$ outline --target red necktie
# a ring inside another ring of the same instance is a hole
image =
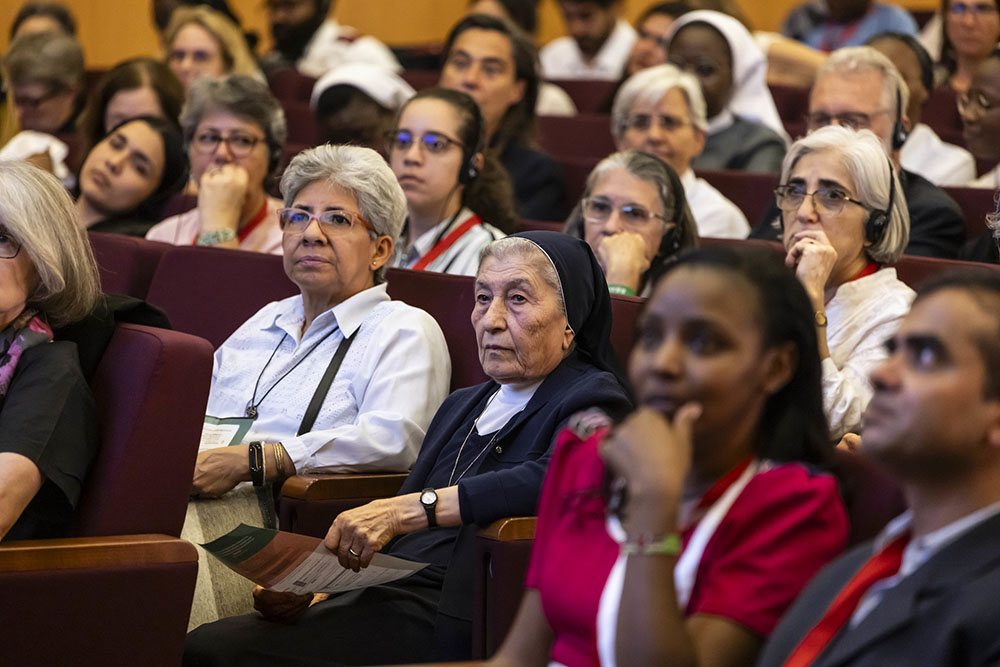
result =
[[[903,552],[910,538],[909,532],[905,532],[894,540],[878,553],[872,556],[845,586],[829,606],[822,617],[791,654],[783,667],[805,667],[811,664],[822,652],[853,614],[865,593],[876,582],[896,574],[901,566]]]

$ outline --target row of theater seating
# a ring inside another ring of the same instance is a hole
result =
[[[72,539],[0,544],[0,585],[6,594],[0,620],[9,633],[0,647],[0,664],[93,665],[118,664],[177,665],[197,570],[195,549],[179,539],[210,377],[211,349],[265,302],[295,293],[276,256],[192,247],[172,247],[136,239],[91,233],[105,290],[128,293],[165,307],[179,332],[119,324],[91,381],[102,420],[102,448],[81,501]],[[483,530],[479,537],[475,591],[474,652],[484,657],[503,639],[519,600],[534,527],[533,518],[510,518]],[[483,380],[468,315],[472,286],[470,278],[394,270],[389,273],[390,294],[432,312],[445,331],[451,349],[454,388]],[[404,475],[300,475],[285,483],[280,509],[283,529],[322,536],[336,512],[397,491]],[[841,461],[854,494],[849,498],[856,540],[871,535],[901,507],[898,490],[859,460],[849,456]],[[642,299],[613,296],[613,342],[620,355],[626,355]],[[960,263],[919,259],[907,280]],[[781,251],[771,243],[718,241],[762,245]]]

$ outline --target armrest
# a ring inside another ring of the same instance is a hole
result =
[[[281,495],[307,501],[337,500],[347,498],[368,497],[377,498],[395,496],[407,476],[406,473],[317,473],[297,475],[289,478],[282,484]]]
[[[518,540],[527,540],[534,539],[537,517],[508,517],[496,521],[486,527],[479,530],[477,536],[483,538],[503,542]]]
[[[104,537],[86,537],[61,539],[12,541],[0,544],[0,571],[5,572],[73,569],[91,567],[111,567],[192,562],[196,563],[198,559],[197,549],[191,544],[171,536],[154,534]]]

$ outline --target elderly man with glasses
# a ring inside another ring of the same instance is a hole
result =
[[[956,203],[940,189],[921,176],[899,167],[899,151],[906,138],[910,123],[905,111],[908,103],[908,90],[896,67],[883,55],[871,47],[850,47],[835,52],[818,71],[811,93],[806,121],[809,132],[831,124],[857,129],[869,129],[878,137],[897,172],[910,215],[910,238],[905,254],[950,258],[955,258],[965,238],[965,225],[961,210]],[[776,239],[781,235],[778,209],[774,205],[765,215],[764,222],[751,233],[751,237]]]

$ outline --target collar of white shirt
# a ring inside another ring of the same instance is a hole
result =
[[[359,328],[367,316],[379,303],[390,300],[387,291],[387,285],[382,283],[355,294],[317,316],[305,336],[301,336],[301,328],[305,318],[301,295],[296,297],[297,301],[294,307],[277,315],[273,323],[263,326],[262,331],[276,327],[288,334],[297,343],[317,332],[325,333],[329,328],[338,324],[343,335],[348,338]]]

